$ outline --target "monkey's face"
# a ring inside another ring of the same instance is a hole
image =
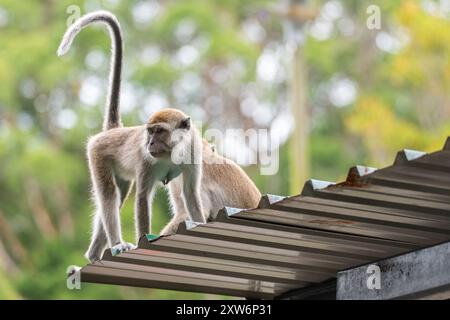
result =
[[[147,135],[148,133],[147,146],[148,151],[153,157],[157,158],[170,157],[173,149],[185,139],[190,128],[190,117],[185,117],[176,121],[151,123],[147,124]]]

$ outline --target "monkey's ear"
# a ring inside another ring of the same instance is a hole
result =
[[[182,120],[181,121],[179,125],[179,128],[182,129],[190,129],[190,117],[188,117]]]

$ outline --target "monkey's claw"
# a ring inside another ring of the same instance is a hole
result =
[[[124,252],[138,248],[137,247],[137,246],[133,244],[124,242],[125,243],[120,243],[116,245],[111,248],[111,253],[114,257],[115,256],[123,252]]]

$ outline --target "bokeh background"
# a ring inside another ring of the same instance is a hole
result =
[[[244,167],[263,193],[287,195],[300,192],[304,179],[311,177],[332,181],[343,180],[350,165],[361,164],[377,167],[390,165],[397,151],[404,148],[432,151],[441,148],[450,130],[450,1],[444,0],[336,0],[308,1],[306,14],[289,13],[288,1],[225,0],[139,1],[111,0],[62,1],[50,0],[0,0],[0,299],[25,298],[51,299],[126,298],[144,299],[213,298],[217,296],[157,290],[84,284],[79,292],[66,289],[65,274],[68,265],[85,265],[83,254],[88,245],[91,214],[90,189],[85,156],[85,143],[88,136],[99,132],[102,122],[110,55],[110,41],[103,27],[90,27],[79,35],[67,57],[59,58],[54,54],[75,7],[83,14],[98,9],[106,9],[116,14],[123,27],[125,43],[125,59],[121,114],[126,125],[142,124],[152,112],[167,106],[178,107],[212,128],[266,128],[279,134],[280,168],[275,176],[261,176],[257,164]],[[160,190],[153,206],[154,218],[153,233],[157,233],[169,218],[166,193]],[[134,241],[132,197],[123,210],[122,219],[126,241]],[[380,29],[367,28],[368,9],[371,4],[380,9]],[[220,149],[232,159],[246,147],[229,142]],[[299,141],[305,141],[306,148],[297,148]],[[295,80],[299,69],[303,81]],[[304,113],[294,111],[300,105]]]

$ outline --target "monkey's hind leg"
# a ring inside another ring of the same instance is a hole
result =
[[[90,171],[93,185],[94,196],[96,207],[96,211],[94,219],[93,232],[90,246],[85,256],[90,260],[97,260],[101,258],[105,245],[105,236],[107,244],[113,249],[113,252],[122,252],[134,248],[134,244],[124,243],[122,239],[119,211],[121,203],[121,197],[119,188],[117,185],[112,166],[107,159],[98,156],[98,153],[90,149],[88,154]]]
[[[84,256],[92,263],[96,261],[100,260],[105,250],[108,246],[108,241],[103,224],[101,220],[100,214],[97,212],[95,213],[92,239],[89,247]],[[136,246],[132,244],[128,243],[124,243],[114,247],[117,252],[121,252],[129,250],[136,248]]]
[[[85,256],[91,263],[100,260],[104,251],[107,247],[108,241],[106,234],[104,230],[103,224],[101,220],[101,215],[97,209],[93,221],[93,230],[91,242],[88,249],[85,254]]]
[[[108,243],[108,239],[101,219],[101,214],[97,208],[95,214],[93,224],[93,230],[92,239],[89,247],[84,256],[91,262],[93,262],[101,259],[104,251],[107,247]],[[117,176],[116,177],[116,181],[119,189],[120,195],[120,209],[122,207],[131,190],[133,186],[133,182],[124,180]]]

